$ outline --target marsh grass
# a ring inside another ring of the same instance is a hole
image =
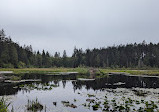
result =
[[[122,73],[126,73],[134,75],[148,75],[159,76],[159,69],[148,69],[144,70],[132,69],[100,69],[101,72],[105,74],[107,74],[113,72]]]
[[[7,100],[3,99],[5,98],[3,97],[1,98],[0,99],[0,112],[9,112],[8,108],[10,104],[11,103],[7,103]]]
[[[88,73],[88,68],[79,68],[81,67],[75,68],[65,68],[59,67],[61,68],[30,68],[16,69],[12,68],[14,69],[10,69],[4,68],[0,69],[0,71],[12,71],[16,74],[29,73],[38,73],[42,74],[52,72],[78,72],[82,74]]]
[[[39,102],[37,98],[36,98],[35,102],[34,100],[32,101],[28,100],[27,109],[28,111],[37,112],[38,111],[42,111],[43,109],[43,105],[40,103]]]
[[[146,97],[145,96],[149,93],[141,90],[131,90],[133,91],[135,95],[140,96]]]
[[[61,67],[59,68],[30,68],[16,69],[12,68],[14,69],[10,68],[12,69],[5,68],[1,68],[0,71],[13,71],[15,74],[22,75],[26,73],[33,73],[44,74],[56,72],[77,72],[82,75],[82,74],[84,75],[85,74],[89,74],[89,69],[91,68],[87,67],[83,67],[71,68],[65,68]],[[96,68],[100,71],[95,74],[99,75],[97,74],[104,74],[100,76],[102,76],[111,72],[121,72],[128,73],[134,75],[153,75],[157,76],[155,75],[159,76],[159,69],[153,68],[145,69],[141,70],[139,69],[123,68],[118,69],[104,68]]]

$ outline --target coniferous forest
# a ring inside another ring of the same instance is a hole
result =
[[[42,53],[38,51],[34,52],[31,45],[29,46],[23,46],[23,47],[16,43],[12,41],[11,37],[6,37],[4,31],[0,31],[0,68],[17,68],[36,67],[40,68],[61,67],[77,67],[81,66],[94,67],[101,67],[122,68],[132,68],[153,67],[159,67],[159,44],[149,43],[147,44],[144,40],[142,43],[136,44],[138,43],[124,45],[120,45],[109,47],[105,47],[98,49],[97,48],[91,49],[86,49],[85,51],[81,49],[77,49],[75,46],[73,53],[71,57],[68,57],[66,52],[65,49],[63,53],[61,56],[59,52],[55,52],[54,56],[48,53],[50,52],[42,50]]]

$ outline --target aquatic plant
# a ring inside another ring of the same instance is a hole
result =
[[[14,112],[14,107],[12,106],[11,112]]]
[[[86,107],[88,105],[85,103],[81,105],[85,106],[83,107]]]
[[[146,107],[145,110],[147,112],[153,112],[155,108],[156,110],[158,107],[152,100],[150,104],[147,100],[147,102],[145,102]]]
[[[3,96],[0,100],[0,112],[9,112],[8,109],[9,104],[10,106],[10,103],[7,103],[7,102],[4,98]]]
[[[39,103],[39,102],[37,98],[35,99],[37,100],[33,101],[28,100],[27,110],[30,111],[37,112],[38,111],[42,111],[43,109],[43,105]]]
[[[141,90],[131,90],[133,91],[135,95],[140,96],[145,96],[149,93]]]
[[[74,103],[75,102],[78,100],[74,99]]]
[[[68,101],[61,101],[61,102],[64,106],[73,108],[77,108],[77,106],[73,104],[69,104],[71,103]]]
[[[98,104],[94,104],[96,105],[92,105],[93,110],[98,110],[98,109],[100,105]]]
[[[86,99],[87,102],[94,103],[95,100],[93,99]]]
[[[89,98],[90,97],[95,97],[95,95],[89,94],[87,94]]]

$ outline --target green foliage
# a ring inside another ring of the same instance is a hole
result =
[[[43,109],[43,105],[39,103],[38,99],[34,100],[36,101],[32,101],[28,100],[27,110],[30,111],[37,112],[38,111],[42,111]]]
[[[83,66],[92,67],[99,67],[115,69],[118,68],[129,68],[142,69],[146,69],[147,67],[152,68],[158,68],[159,66],[159,43],[157,44],[149,43],[148,45],[144,40],[142,43],[136,44],[137,43],[124,45],[115,46],[104,48],[96,49],[98,48],[91,49],[87,49],[84,51],[81,49],[77,49],[75,46],[73,53],[71,57],[68,57],[65,50],[64,51],[62,56],[61,57],[59,52],[55,52],[54,56],[51,56],[47,51],[43,50],[41,54],[39,51],[34,53],[31,46],[25,46],[23,47],[12,41],[11,38],[5,37],[0,37],[0,67],[5,68],[9,68],[13,66],[14,68],[35,67],[41,68],[62,67],[70,67],[70,68],[74,67],[74,68]]]
[[[7,102],[4,98],[3,96],[0,100],[0,112],[9,112],[8,109],[9,104],[10,106],[10,103],[7,104]]]
[[[14,68],[14,65],[10,64],[12,63],[4,64],[3,62],[2,67],[5,68]]]
[[[18,64],[18,68],[25,68],[26,66],[26,64],[20,61]]]
[[[9,46],[9,52],[10,58],[9,62],[13,64],[15,68],[16,67],[17,69],[18,65],[18,57],[17,50],[14,44],[11,43]]]
[[[19,77],[17,76],[11,76],[11,79],[9,80],[16,81],[22,80],[21,79],[20,75]]]

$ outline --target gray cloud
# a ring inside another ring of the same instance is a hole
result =
[[[144,39],[148,42],[159,42],[159,5],[158,7],[159,1],[157,0],[96,0],[1,0],[0,9],[0,28],[4,28],[7,34],[11,36],[13,40],[18,42],[22,45],[25,44],[29,45],[31,44],[35,50],[40,50],[44,49],[50,51],[48,52],[53,53],[56,51],[62,52],[65,48],[70,55],[73,50],[74,46],[85,49],[88,48],[101,47],[122,44],[132,43],[137,42],[142,42]]]

